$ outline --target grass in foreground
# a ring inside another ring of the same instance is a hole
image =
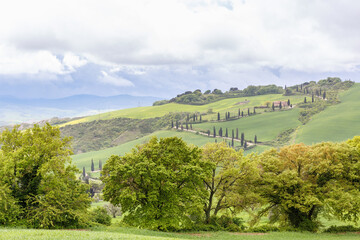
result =
[[[290,239],[294,240],[311,239],[321,240],[334,239],[359,239],[360,235],[355,233],[339,234],[312,233],[286,232],[275,232],[264,234],[228,233],[230,232],[205,232],[183,233],[168,233],[130,228],[110,227],[92,231],[64,230],[45,230],[23,229],[0,229],[1,239],[13,240],[17,239],[32,240],[60,240],[64,239],[85,240],[100,240],[119,239],[126,240],[130,239],[147,240],[160,240],[191,239],[230,240],[251,239],[286,240]]]

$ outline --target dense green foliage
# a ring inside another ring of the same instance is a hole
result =
[[[180,139],[175,137],[162,139],[152,138],[149,142],[134,149],[129,153],[122,157],[116,156],[112,156],[103,167],[103,175],[102,179],[105,184],[104,192],[104,199],[115,205],[120,203],[124,216],[124,221],[130,225],[162,230],[175,230],[185,228],[191,226],[191,221],[188,216],[194,214],[198,214],[201,210],[206,192],[203,183],[203,181],[209,170],[210,165],[201,161],[200,154],[200,150],[196,147],[189,147]]]
[[[224,143],[207,144],[201,149],[189,147],[178,138],[152,139],[147,143],[139,146],[124,157],[112,156],[105,165],[102,178],[105,183],[104,198],[114,204],[120,204],[125,214],[124,222],[132,225],[150,229],[169,230],[190,229],[239,231],[243,225],[233,217],[243,209],[258,208],[258,213],[252,221],[252,225],[266,214],[270,219],[270,223],[278,222],[283,227],[289,226],[296,230],[317,231],[319,227],[318,217],[320,213],[344,221],[357,222],[360,207],[360,136],[345,143],[323,143],[311,146],[297,144],[284,147],[279,150],[273,149],[258,155],[249,155],[245,157]],[[199,213],[203,204],[203,215]]]
[[[267,200],[268,206],[262,210],[261,214],[271,211],[272,220],[288,223],[293,227],[314,232],[319,226],[317,221],[319,212],[324,212],[339,219],[349,221],[358,221],[358,213],[360,209],[360,187],[359,183],[360,175],[360,152],[350,145],[345,143],[338,144],[334,143],[321,143],[313,146],[307,146],[303,144],[299,144],[283,147],[278,151],[274,149],[263,153],[260,157],[261,180],[259,187],[260,194]]]
[[[1,134],[0,141],[1,146],[0,157],[0,205],[1,209],[0,218],[3,224],[12,224],[16,221],[20,221],[33,227],[42,228],[54,228],[77,227],[88,225],[87,210],[90,204],[90,200],[87,195],[85,186],[76,178],[77,168],[71,164],[70,156],[71,152],[69,138],[61,138],[59,128],[53,128],[48,124],[41,128],[36,125],[31,129],[24,131],[19,131],[16,126],[12,131],[6,130]]]

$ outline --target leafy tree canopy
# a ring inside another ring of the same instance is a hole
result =
[[[102,179],[105,184],[105,188],[103,189],[104,199],[115,205],[120,205],[124,214],[124,221],[134,226],[138,226],[146,228],[162,230],[174,230],[188,227],[191,223],[189,216],[201,212],[207,194],[203,182],[209,171],[210,166],[201,160],[200,151],[199,147],[189,146],[182,140],[176,137],[158,139],[154,137],[148,143],[138,146],[129,153],[122,157],[116,156],[111,156],[104,166],[102,174]]]
[[[256,201],[256,197],[254,193],[252,185],[258,177],[258,170],[256,166],[256,162],[251,159],[253,155],[249,155],[248,157],[244,157],[242,151],[237,152],[232,148],[228,147],[225,142],[219,143],[207,143],[202,149],[202,158],[212,164],[211,174],[206,178],[204,182],[209,193],[209,195],[204,207],[205,217],[205,222],[209,224],[211,216],[216,216],[220,210],[227,209],[231,209],[232,211],[245,208]]]
[[[73,227],[84,226],[87,222],[86,209],[91,205],[85,188],[76,177],[77,168],[71,164],[70,156],[71,152],[70,143],[70,138],[61,138],[59,129],[46,124],[43,128],[36,125],[31,129],[20,131],[16,126],[12,131],[6,130],[1,134],[0,139],[1,148],[0,155],[0,184],[1,182],[0,194],[5,195],[12,207],[17,220],[24,220],[33,227],[50,228]],[[13,215],[10,219],[4,222],[11,223],[14,219]],[[2,208],[0,215],[6,214]],[[1,205],[2,200],[0,200],[0,209]]]
[[[316,230],[317,226],[317,217],[320,212],[336,217],[342,220],[357,221],[360,208],[359,175],[359,167],[360,157],[355,148],[345,143],[322,143],[311,146],[307,146],[303,144],[297,144],[281,148],[280,151],[274,149],[266,152],[261,155],[260,168],[262,170],[259,188],[262,196],[268,201],[268,207],[262,212],[271,211],[273,220],[281,220],[289,223],[292,227],[301,228],[307,230]]]

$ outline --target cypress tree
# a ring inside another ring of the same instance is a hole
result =
[[[222,137],[222,128],[220,126],[219,132],[219,136]]]
[[[243,110],[241,113],[242,118],[244,115]]]
[[[248,148],[247,147],[247,141],[245,139],[244,144],[244,149]]]
[[[306,94],[306,90],[304,88],[303,93]]]
[[[304,101],[305,104],[307,101],[305,96]]]
[[[190,122],[190,128],[192,131],[192,124]]]
[[[191,121],[190,120],[190,117],[188,113],[187,115],[187,122]]]
[[[290,99],[288,99],[288,106],[290,106]]]
[[[306,93],[309,94],[309,89],[308,88],[304,88],[306,89]]]
[[[103,161],[99,160],[99,170],[102,170],[102,162]]]
[[[231,146],[234,147],[234,138],[232,138]]]
[[[322,95],[322,89],[320,88],[319,96],[320,95]]]
[[[303,89],[303,85],[301,83],[300,88],[301,86],[301,91]]]
[[[230,119],[230,112],[228,112],[228,119]]]
[[[225,120],[228,120],[227,116],[227,112],[225,112]]]
[[[280,101],[279,105],[279,109],[282,109],[282,102]]]
[[[198,119],[198,115],[196,113],[195,116],[196,122]]]
[[[253,114],[256,114],[256,111],[254,106],[253,110]]]
[[[182,122],[181,125],[181,129],[183,132],[184,128]]]
[[[216,138],[216,130],[214,126],[213,129],[213,137]]]
[[[202,122],[202,116],[200,114],[200,122]]]
[[[314,94],[312,92],[312,104],[314,101]]]
[[[243,146],[244,142],[244,133],[241,133],[241,146]]]
[[[176,129],[178,129],[179,125],[179,123],[177,119],[176,121]]]
[[[186,120],[186,130],[189,130],[188,126],[188,122]]]
[[[208,130],[208,131],[207,134],[208,132],[208,137],[210,137],[210,130]]]
[[[92,158],[91,161],[91,170],[92,172],[96,169],[94,169],[94,163]]]
[[[323,98],[325,101],[326,96],[326,92],[324,90],[323,94]]]
[[[272,106],[272,110],[275,111],[275,106],[273,101]]]
[[[85,179],[86,176],[86,171],[84,166],[83,169],[83,173],[82,174]]]
[[[254,143],[257,144],[257,136],[255,135],[254,139]]]
[[[234,133],[234,129],[232,129],[232,138],[236,137],[234,136],[235,134]]]
[[[250,109],[248,107],[248,116],[250,116]]]
[[[236,139],[239,139],[239,132],[237,127],[236,130]]]
[[[195,114],[193,114],[193,122],[195,122],[196,121]]]
[[[240,107],[238,110],[238,117],[240,117],[241,112],[240,111]]]
[[[226,137],[228,137],[228,129],[226,128],[225,138]]]
[[[218,111],[218,121],[220,121],[220,113]]]
[[[296,88],[297,93],[299,90],[297,85]]]
[[[171,128],[174,128],[174,123],[172,119],[171,124]]]

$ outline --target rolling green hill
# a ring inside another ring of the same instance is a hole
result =
[[[360,135],[360,84],[356,84],[347,91],[341,93],[339,97],[341,103],[329,107],[312,118],[312,120],[305,125],[301,126],[296,133],[296,142],[302,142],[306,144],[311,144],[323,141],[333,141],[337,142],[346,140],[356,135]]]
[[[171,103],[158,106],[135,108],[116,111],[80,119],[70,122],[70,124],[85,123],[98,119],[112,119],[122,117],[127,117],[131,119],[148,119],[164,115],[173,112],[191,113],[198,112],[202,113],[204,123],[192,123],[193,130],[203,132],[210,131],[212,137],[214,126],[218,132],[221,126],[224,136],[227,127],[231,138],[231,130],[239,128],[239,136],[243,131],[246,140],[253,141],[255,134],[260,144],[244,153],[261,152],[270,148],[268,144],[275,146],[297,142],[302,142],[309,144],[324,141],[342,141],[360,134],[360,104],[360,84],[356,84],[348,90],[340,93],[339,98],[341,102],[335,105],[328,106],[337,102],[336,97],[337,93],[334,89],[331,101],[320,100],[328,107],[319,113],[309,116],[310,121],[305,124],[299,121],[299,117],[304,110],[304,95],[284,96],[277,94],[238,98],[231,98],[204,105],[190,105]],[[85,167],[89,171],[92,158],[96,166],[100,159],[103,163],[113,154],[122,155],[129,151],[138,144],[146,142],[151,136],[166,137],[176,136],[181,137],[188,143],[201,146],[208,142],[215,142],[214,138],[190,132],[163,129],[137,139],[123,143],[115,147],[80,154],[73,156],[73,162],[80,168]],[[225,112],[230,112],[232,116],[236,116],[239,108],[247,112],[247,108],[264,105],[268,102],[287,99],[291,101],[295,108],[272,111],[268,108],[255,110],[260,114],[229,121],[223,121]],[[311,104],[311,93],[305,106],[316,108],[316,104],[320,97],[315,99],[314,105]],[[217,121],[217,112],[220,112],[222,121]],[[235,142],[235,146],[239,146],[239,142]],[[221,142],[221,137],[216,139]],[[344,90],[339,87],[339,91]]]
[[[200,106],[181,104],[173,103],[157,106],[141,107],[119,110],[86,117],[65,123],[58,126],[62,127],[71,124],[75,124],[94,121],[97,120],[106,120],[116,118],[128,118],[141,119],[161,117],[171,112],[187,112],[194,113],[192,112],[208,113],[211,111],[214,113],[204,116],[204,120],[215,120],[217,117],[217,112],[223,113],[228,112],[232,112],[232,114],[237,114],[239,108],[242,109],[252,108],[256,106],[264,105],[268,102],[279,101],[287,101],[289,98],[291,102],[295,104],[303,101],[303,95],[285,96],[281,94],[272,94],[268,95],[265,95],[249,97],[235,98],[231,98],[204,105],[198,105]]]
[[[301,124],[298,119],[299,109],[291,109],[293,110],[288,110],[271,112],[260,114],[254,116],[246,117],[237,120],[222,122],[210,122],[198,124],[194,125],[194,129],[209,130],[213,133],[213,126],[218,131],[221,126],[224,133],[226,128],[228,128],[230,137],[231,130],[238,128],[239,130],[239,134],[243,131],[246,140],[254,140],[254,136],[257,135],[258,141],[264,142],[265,141],[269,141],[274,139],[282,132],[288,129],[297,127]]]
[[[95,164],[95,168],[98,169],[98,163],[100,159],[104,164],[108,158],[112,155],[123,155],[128,152],[137,145],[142,144],[149,140],[153,136],[157,136],[158,138],[167,137],[171,137],[175,136],[180,137],[189,144],[193,144],[199,146],[201,146],[209,142],[215,142],[214,138],[211,138],[197,134],[192,133],[173,130],[163,131],[159,131],[145,137],[140,138],[120,145],[115,147],[109,148],[102,150],[84,153],[72,156],[73,163],[81,170],[84,166],[86,169],[86,171],[90,170],[91,164],[91,159],[93,159]],[[258,146],[246,152],[259,152],[259,154],[270,147],[264,146]],[[241,143],[235,142],[235,146],[237,146]],[[222,141],[218,137],[217,141]]]

